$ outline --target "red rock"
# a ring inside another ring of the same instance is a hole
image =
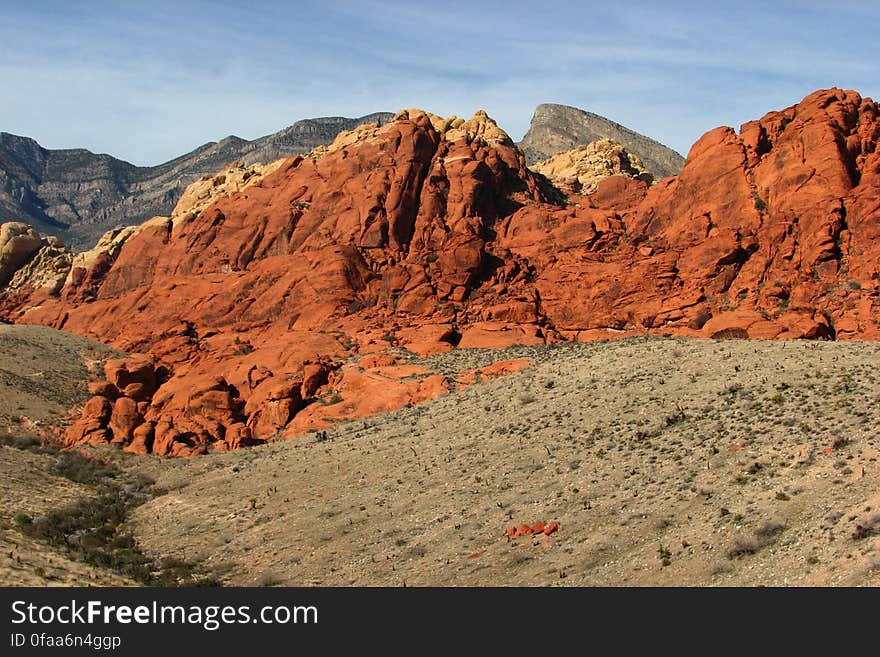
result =
[[[462,372],[456,377],[456,381],[460,384],[467,385],[509,374],[531,366],[532,364],[531,360],[526,358],[498,361],[487,366],[481,368],[466,370]]]
[[[414,371],[405,369],[400,373],[406,376],[396,376],[395,367],[365,370],[358,366],[350,364],[339,370],[337,380],[331,381],[329,389],[317,403],[312,403],[296,414],[282,434],[286,438],[306,431],[326,428],[330,423],[341,420],[372,415],[397,409],[408,404],[422,403],[449,391],[449,381],[443,375],[411,376]]]
[[[565,203],[530,171],[512,142],[478,129],[446,129],[423,113],[408,112],[361,140],[321,157],[295,157],[242,193],[222,197],[184,220],[154,219],[74,263],[61,291],[0,291],[1,319],[61,327],[143,355],[108,363],[106,380],[136,402],[150,404],[143,417],[154,422],[154,452],[185,455],[226,448],[279,433],[288,437],[336,421],[389,410],[441,394],[449,383],[424,373],[396,380],[369,369],[323,367],[397,346],[424,354],[460,347],[496,347],[653,334],[724,338],[880,339],[880,107],[855,92],[831,89],[812,93],[796,105],[741,126],[711,130],[693,145],[681,174],[650,185],[625,177],[606,177],[591,196],[570,196]],[[74,441],[107,440],[107,424],[96,420],[97,401],[67,434]],[[267,381],[303,380],[297,395],[271,398]],[[478,115],[472,125],[490,125]],[[311,396],[322,401],[300,407]]]
[[[243,423],[236,423],[228,426],[222,443],[222,447],[226,449],[236,449],[262,443],[263,441],[254,437],[248,426]],[[220,446],[215,443],[214,448],[219,450]]]
[[[239,444],[251,442],[250,429],[242,427],[245,416],[243,412],[244,403],[238,396],[238,391],[227,383],[224,378],[211,375],[192,375],[185,377],[173,378],[162,386],[153,398],[152,403],[145,419],[155,422],[153,451],[159,455],[188,456],[207,452],[213,443],[225,441],[228,433],[234,434],[233,441]]]
[[[138,409],[137,402],[127,397],[120,397],[115,401],[109,422],[109,426],[113,435],[112,443],[129,444],[133,438],[134,431],[143,421],[143,417]]]
[[[531,533],[538,534],[544,532],[547,526],[545,522],[540,521],[531,526]]]
[[[402,362],[399,357],[389,354],[379,353],[381,354],[371,354],[364,357],[359,360],[358,363],[363,369],[373,369],[398,365]]]
[[[543,529],[543,533],[548,536],[555,533],[559,530],[559,525],[557,522],[553,521]]]
[[[248,399],[244,407],[244,414],[247,418],[247,425],[254,437],[268,438],[277,433],[280,429],[284,428],[293,417],[304,405],[302,391],[306,387],[302,378],[279,380],[273,377],[266,380],[259,385]]]
[[[123,448],[123,451],[141,455],[144,455],[152,452],[155,430],[155,423],[151,421],[146,421],[139,425],[134,429],[131,442]]]
[[[151,357],[144,355],[133,355],[123,359],[110,359],[105,364],[104,370],[106,379],[118,389],[124,391],[126,395],[138,401],[145,400],[152,396],[156,389],[156,375],[154,362]]]
[[[66,445],[93,444],[104,444],[110,442],[112,434],[108,426],[113,407],[107,398],[100,396],[94,396],[87,401],[80,416],[67,430],[64,441]]]
[[[414,404],[419,404],[433,399],[449,391],[449,381],[444,375],[434,374],[426,377],[419,382],[418,388],[412,395],[409,403]]]
[[[313,396],[317,391],[320,386],[326,384],[330,369],[326,363],[309,363],[303,366],[303,379],[301,391],[301,395],[303,399],[307,399]]]
[[[426,356],[447,351],[454,348],[460,338],[459,334],[455,331],[451,324],[443,323],[429,324],[407,328],[398,331],[402,345],[408,350],[420,356]]]
[[[522,326],[514,324],[497,322],[478,322],[464,329],[458,347],[465,348],[502,349],[517,344],[541,344],[545,342],[540,329],[536,326]]]
[[[139,402],[144,401],[148,401],[151,397],[155,390],[145,383],[137,382],[128,384],[123,391],[124,396]]]
[[[120,392],[115,385],[107,381],[95,381],[88,384],[88,392],[93,396],[99,396],[114,400],[120,396]]]

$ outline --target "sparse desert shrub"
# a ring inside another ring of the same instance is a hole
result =
[[[282,578],[272,571],[264,571],[258,578],[256,584],[259,587],[270,587],[281,586],[284,582]]]
[[[20,511],[14,517],[15,524],[23,534],[44,542],[65,553],[71,558],[98,567],[108,569],[148,586],[215,585],[219,583],[215,576],[202,572],[196,564],[174,559],[154,559],[141,552],[126,526],[128,515],[133,509],[151,498],[150,487],[153,482],[146,476],[127,477],[111,464],[75,451],[59,453],[51,447],[28,439],[17,443],[29,450],[58,455],[55,471],[62,477],[97,488],[95,497],[81,500],[33,518]]]
[[[860,540],[879,532],[880,532],[880,513],[877,513],[868,518],[867,520],[862,523],[857,524],[852,536],[853,540]]]
[[[675,412],[665,417],[665,424],[668,428],[684,421],[687,417],[683,410],[681,408],[677,408]]]
[[[0,433],[0,444],[18,449],[39,453],[43,452],[43,442],[38,436],[31,434],[17,434],[5,433]]]
[[[240,340],[237,336],[234,340],[236,347],[232,354],[236,356],[247,355],[255,351],[255,349],[250,342]]]
[[[774,543],[778,538],[779,534],[785,530],[785,525],[775,521],[767,521],[753,532],[752,536],[742,535],[735,537],[733,544],[727,553],[729,559],[733,559],[737,557],[756,553],[761,549]]]
[[[832,444],[832,449],[840,449],[846,446],[850,443],[850,439],[846,437],[838,437]]]
[[[728,557],[731,559],[744,555],[753,554],[760,550],[764,544],[754,536],[738,536],[734,538],[732,547],[728,551]]]
[[[762,539],[769,539],[775,537],[785,530],[786,526],[780,522],[771,520],[764,523],[755,531],[755,535]]]
[[[74,482],[90,485],[98,485],[106,479],[113,479],[117,474],[117,470],[111,465],[95,458],[90,458],[79,452],[73,451],[60,454],[55,469],[58,474]]]
[[[754,201],[754,206],[757,211],[762,215],[766,214],[768,209],[766,203],[760,196],[757,191],[753,191],[751,194]]]
[[[663,567],[669,566],[671,563],[672,552],[666,547],[661,545],[658,550],[658,554],[661,561]]]

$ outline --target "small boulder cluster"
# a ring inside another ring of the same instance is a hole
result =
[[[119,444],[126,452],[167,456],[191,456],[212,451],[223,451],[263,443],[286,425],[327,379],[330,365],[324,361],[306,362],[301,373],[291,377],[277,377],[264,368],[254,368],[248,376],[246,401],[235,387],[218,375],[193,373],[174,377],[169,369],[145,355],[132,355],[126,358],[107,360],[104,370],[106,380],[92,383],[89,389],[92,396],[65,435],[66,445],[95,444]]]
[[[518,527],[514,526],[507,529],[506,533],[507,539],[512,540],[523,536],[536,535],[542,535],[549,536],[555,533],[559,530],[559,524],[555,521],[548,523],[540,521],[532,525],[523,524]]]

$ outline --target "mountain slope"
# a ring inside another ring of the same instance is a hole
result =
[[[226,565],[225,583],[250,586],[271,580],[289,586],[507,586],[880,585],[880,546],[876,532],[880,529],[880,453],[880,381],[873,375],[880,364],[878,343],[789,343],[649,338],[575,345],[450,352],[430,359],[434,368],[484,365],[491,358],[531,357],[536,365],[499,379],[480,383],[422,405],[368,420],[344,423],[326,432],[256,449],[183,460],[136,459],[129,462],[156,480],[161,493],[133,513],[138,544],[153,553]],[[557,520],[559,532],[507,539],[505,529]]]
[[[562,152],[606,138],[619,142],[629,152],[637,156],[658,179],[679,173],[685,161],[680,154],[656,141],[601,116],[573,107],[556,104],[541,104],[536,109],[532,118],[530,128],[519,145],[531,165],[547,159]]]
[[[386,123],[391,114],[376,113],[355,119],[332,117],[303,120],[276,133],[251,141],[232,136],[215,143],[208,143],[183,156],[154,167],[138,167],[108,155],[92,153],[82,149],[49,150],[43,148],[33,139],[0,132],[0,220],[24,222],[37,227],[41,232],[57,236],[77,250],[91,247],[106,230],[117,226],[138,224],[154,216],[168,214],[188,185],[203,176],[212,174],[226,163],[242,159],[245,163],[264,162],[307,152],[319,145],[329,144],[339,132],[364,123]]]

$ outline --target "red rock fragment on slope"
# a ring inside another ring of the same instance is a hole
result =
[[[456,382],[462,385],[467,385],[509,374],[531,366],[533,362],[527,358],[498,361],[482,368],[470,369],[460,372],[456,378]]]
[[[518,527],[514,526],[507,529],[505,533],[506,537],[510,540],[523,536],[542,534],[547,536],[551,535],[559,530],[558,522],[554,521],[547,523],[540,521],[532,525],[523,524]]]

